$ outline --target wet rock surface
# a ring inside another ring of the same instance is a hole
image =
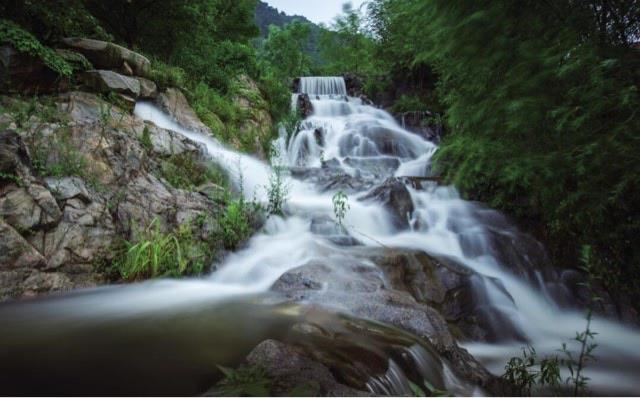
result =
[[[405,185],[399,178],[389,178],[380,185],[374,188],[358,200],[365,201],[374,201],[385,206],[392,216],[394,225],[399,229],[403,229],[409,227],[409,219],[414,209],[413,201],[410,194]]]
[[[339,382],[325,365],[312,359],[302,349],[274,340],[266,340],[260,344],[248,355],[246,362],[252,366],[259,366],[265,369],[267,375],[272,381],[272,393],[276,396],[289,396],[293,393],[301,393],[306,396],[327,396],[331,397],[350,396],[371,396],[370,393],[356,390]]]
[[[474,275],[469,270],[451,261],[439,260],[419,251],[363,247],[353,247],[327,253],[326,260],[316,259],[284,274],[271,289],[282,293],[295,302],[315,303],[345,313],[395,326],[427,340],[434,346],[441,357],[449,361],[455,372],[465,379],[489,389],[495,389],[500,384],[467,352],[456,344],[456,337],[465,338],[483,328],[474,319],[477,314],[473,296],[468,294],[469,280]],[[452,334],[451,330],[459,330],[457,337]]]
[[[308,94],[304,93],[298,95],[297,100],[297,108],[299,111],[301,116],[305,118],[311,116],[313,112],[313,106],[310,99]]]

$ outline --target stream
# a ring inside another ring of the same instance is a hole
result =
[[[389,365],[385,371],[374,371],[355,362],[343,367],[345,374],[367,376],[363,384],[375,394],[412,394],[408,379],[428,379],[431,385],[460,395],[482,395],[486,392],[456,374],[447,360],[440,357],[428,341],[391,326],[369,321],[352,309],[366,305],[370,296],[347,293],[342,285],[323,284],[300,300],[291,301],[273,289],[285,274],[310,264],[320,264],[347,281],[347,286],[365,285],[367,272],[361,273],[342,265],[357,261],[376,271],[377,264],[362,259],[377,249],[421,251],[464,267],[471,276],[467,285],[481,332],[457,342],[494,374],[502,375],[506,362],[530,343],[540,356],[557,355],[563,342],[576,352],[575,333],[584,329],[586,318],[566,280],[572,274],[550,267],[542,245],[520,231],[504,216],[480,204],[463,200],[453,186],[442,186],[432,180],[431,160],[438,146],[402,128],[390,114],[347,95],[344,79],[337,77],[302,77],[299,91],[292,100],[295,105],[300,94],[308,95],[314,110],[291,138],[284,129],[275,143],[279,156],[271,162],[286,166],[289,172],[285,177],[288,194],[284,217],[273,216],[244,249],[229,255],[211,275],[195,280],[164,280],[79,291],[64,296],[0,305],[4,331],[0,343],[0,385],[10,387],[2,392],[64,394],[103,392],[110,394],[202,394],[215,380],[210,371],[214,364],[236,365],[257,343],[270,338],[296,342],[311,349],[333,352],[332,343],[312,334],[290,332],[300,321],[345,334],[348,343],[375,354]],[[640,335],[636,329],[595,315],[591,327],[597,334],[596,361],[586,367],[590,390],[597,394],[636,395],[640,390]],[[248,199],[267,203],[267,185],[273,170],[263,161],[227,148],[212,137],[184,129],[151,103],[139,102],[134,110],[137,116],[198,142],[227,172]],[[349,207],[341,228],[335,225],[333,198],[339,190],[345,193]],[[409,200],[393,208],[382,202],[399,198],[407,191]],[[393,339],[382,339],[371,330],[380,330]]]

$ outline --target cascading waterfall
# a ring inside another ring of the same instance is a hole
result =
[[[345,82],[343,78],[338,76],[332,77],[301,77],[300,80],[299,92],[301,93],[313,95],[322,95],[345,96],[347,95],[347,91]]]
[[[283,133],[277,142],[281,152],[281,160],[293,170],[339,170],[359,182],[348,191],[350,207],[343,224],[356,235],[363,246],[416,249],[457,262],[475,273],[470,287],[476,304],[475,314],[483,314],[487,338],[482,341],[465,341],[464,346],[496,374],[501,374],[509,357],[520,354],[521,347],[528,342],[535,347],[539,355],[552,354],[584,327],[584,315],[578,310],[558,305],[557,301],[572,302],[572,298],[553,276],[543,275],[532,266],[544,249],[528,240],[528,248],[522,246],[523,235],[498,213],[460,198],[455,188],[431,183],[431,158],[437,149],[435,145],[405,130],[386,112],[364,104],[360,99],[348,97],[345,82],[341,77],[305,77],[300,80],[300,92],[309,95],[314,113],[302,123],[300,130],[290,139]],[[163,311],[176,312],[176,308],[203,306],[219,307],[223,303],[264,294],[286,272],[314,260],[332,261],[338,270],[351,252],[312,232],[310,226],[316,218],[333,218],[332,198],[338,189],[319,187],[316,180],[288,178],[289,198],[286,208],[288,218],[270,217],[262,233],[252,238],[246,248],[229,256],[211,276],[199,281],[170,281],[152,282],[120,288],[101,288],[95,294],[75,295],[53,303],[34,303],[32,310],[13,314],[12,330],[19,336],[21,323],[36,331],[45,320],[24,320],[49,311],[68,321],[76,320],[83,325],[98,318],[101,325],[110,325],[125,314],[127,319],[143,314],[152,318]],[[592,327],[598,334],[597,363],[587,366],[591,389],[608,394],[635,394],[640,388],[636,369],[640,364],[640,338],[637,331],[595,316]],[[246,197],[266,201],[266,185],[271,171],[269,166],[252,157],[229,149],[214,139],[181,127],[150,103],[137,103],[135,114],[161,127],[173,130],[203,145],[207,152],[227,170],[236,184],[241,184]],[[399,228],[389,210],[377,202],[361,201],[370,188],[390,177],[418,177],[419,184],[410,183],[410,178],[400,179],[408,188],[414,211],[406,215],[407,227]],[[480,392],[461,382],[443,362],[439,363],[425,347],[408,342],[403,356],[423,377],[440,381],[448,391],[466,395]],[[374,376],[367,384],[373,393],[411,394],[402,365],[389,357],[387,374]],[[255,315],[255,306],[240,318],[243,322]],[[280,319],[277,311],[266,310],[266,318]],[[254,340],[272,333],[261,328]],[[281,331],[281,324],[266,327]],[[303,335],[300,345],[309,344]]]

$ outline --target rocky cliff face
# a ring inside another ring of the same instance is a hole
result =
[[[7,248],[0,253],[0,299],[32,295],[100,284],[107,280],[105,266],[115,259],[118,243],[132,239],[136,233],[158,219],[163,230],[170,231],[185,223],[192,223],[197,238],[204,242],[216,227],[215,216],[221,207],[204,194],[175,188],[161,175],[161,162],[175,156],[187,156],[198,162],[209,162],[198,145],[174,133],[144,122],[93,94],[82,92],[72,92],[50,98],[57,111],[57,120],[43,120],[40,116],[32,115],[25,125],[19,125],[11,113],[1,115],[5,122],[0,141],[1,178],[0,187],[0,247]],[[76,162],[76,170],[70,162]]]
[[[124,247],[153,222],[165,233],[187,226],[196,243],[204,245],[212,257],[217,249],[213,240],[220,228],[217,221],[224,209],[218,197],[221,190],[216,181],[204,181],[201,174],[215,163],[199,145],[181,136],[135,117],[132,112],[136,99],[154,100],[184,126],[205,133],[211,132],[198,118],[178,88],[159,92],[155,83],[147,79],[150,65],[146,58],[127,49],[108,43],[82,39],[64,40],[69,49],[89,59],[95,69],[79,72],[63,85],[39,68],[29,66],[30,57],[14,57],[2,65],[4,77],[20,77],[20,81],[7,79],[1,83],[4,93],[32,91],[47,86],[57,93],[26,100],[13,96],[0,96],[0,300],[16,298],[98,285],[120,277],[111,266]],[[263,135],[271,126],[270,118],[258,110],[247,129],[259,129]],[[190,173],[197,174],[199,186],[184,186],[172,180],[189,178]],[[254,112],[252,100],[240,97],[236,100],[249,111]]]

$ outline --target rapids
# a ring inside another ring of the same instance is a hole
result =
[[[478,274],[472,287],[478,313],[486,316],[491,339],[459,342],[494,373],[500,376],[508,359],[520,353],[523,346],[531,344],[540,356],[555,355],[564,341],[575,351],[572,337],[585,326],[585,317],[556,271],[543,272],[537,265],[546,261],[543,247],[516,229],[504,216],[479,204],[463,200],[453,186],[441,186],[426,180],[415,185],[402,178],[410,194],[414,212],[405,215],[408,228],[398,228],[388,210],[380,204],[361,200],[371,187],[390,177],[428,177],[432,175],[431,159],[438,146],[402,128],[388,113],[348,96],[344,80],[339,77],[303,77],[300,82],[300,92],[309,95],[315,112],[301,123],[299,131],[289,136],[285,130],[274,143],[280,156],[272,160],[295,170],[321,170],[330,164],[358,181],[369,183],[348,192],[349,209],[343,225],[365,246],[416,249],[451,259]],[[281,299],[268,294],[270,287],[286,272],[318,258],[332,261],[338,269],[342,260],[335,244],[311,231],[313,219],[334,217],[332,199],[337,190],[321,188],[314,181],[288,176],[286,181],[289,191],[285,218],[270,217],[262,232],[252,238],[246,248],[229,256],[210,276],[194,281],[158,281],[123,287],[111,287],[51,300],[38,300],[31,303],[0,306],[0,316],[7,321],[15,340],[22,329],[39,330],[50,328],[68,340],[90,331],[93,322],[113,327],[124,318],[138,325],[140,330],[153,329],[153,317],[165,322],[186,307],[194,314],[201,307],[210,308],[202,323],[228,305],[237,310],[234,330],[245,333],[244,340],[230,332],[213,330],[217,343],[204,342],[201,331],[193,331],[208,352],[227,346],[218,356],[211,354],[206,360],[223,362],[246,355],[246,347],[268,337],[277,338],[297,317],[283,314],[276,304],[250,304],[257,302],[279,303]],[[600,394],[637,394],[640,389],[640,333],[630,327],[596,316],[591,327],[597,334],[596,362],[586,367],[590,389]],[[135,108],[136,115],[161,127],[175,131],[202,145],[211,157],[223,166],[248,199],[266,202],[268,181],[272,171],[269,165],[253,157],[229,149],[213,138],[183,128],[152,104],[141,102]],[[372,376],[367,384],[371,391],[380,394],[411,394],[403,368],[389,358],[389,374]],[[445,364],[439,364],[435,377],[433,369],[418,372],[424,376],[440,380],[443,388],[458,394],[482,394],[452,375]],[[408,366],[430,368],[425,363],[437,362],[422,345],[412,342],[407,349],[415,359]],[[7,349],[6,337],[0,344],[0,355],[19,355]],[[263,324],[255,330],[246,325],[253,317]],[[27,342],[44,338],[33,332],[22,338]],[[323,308],[329,313],[340,312],[343,308]],[[179,346],[188,351],[196,349],[181,342]],[[125,336],[118,335],[111,343],[124,341]],[[162,346],[160,336],[154,336],[153,343]],[[185,329],[196,327],[198,323],[185,325]]]

